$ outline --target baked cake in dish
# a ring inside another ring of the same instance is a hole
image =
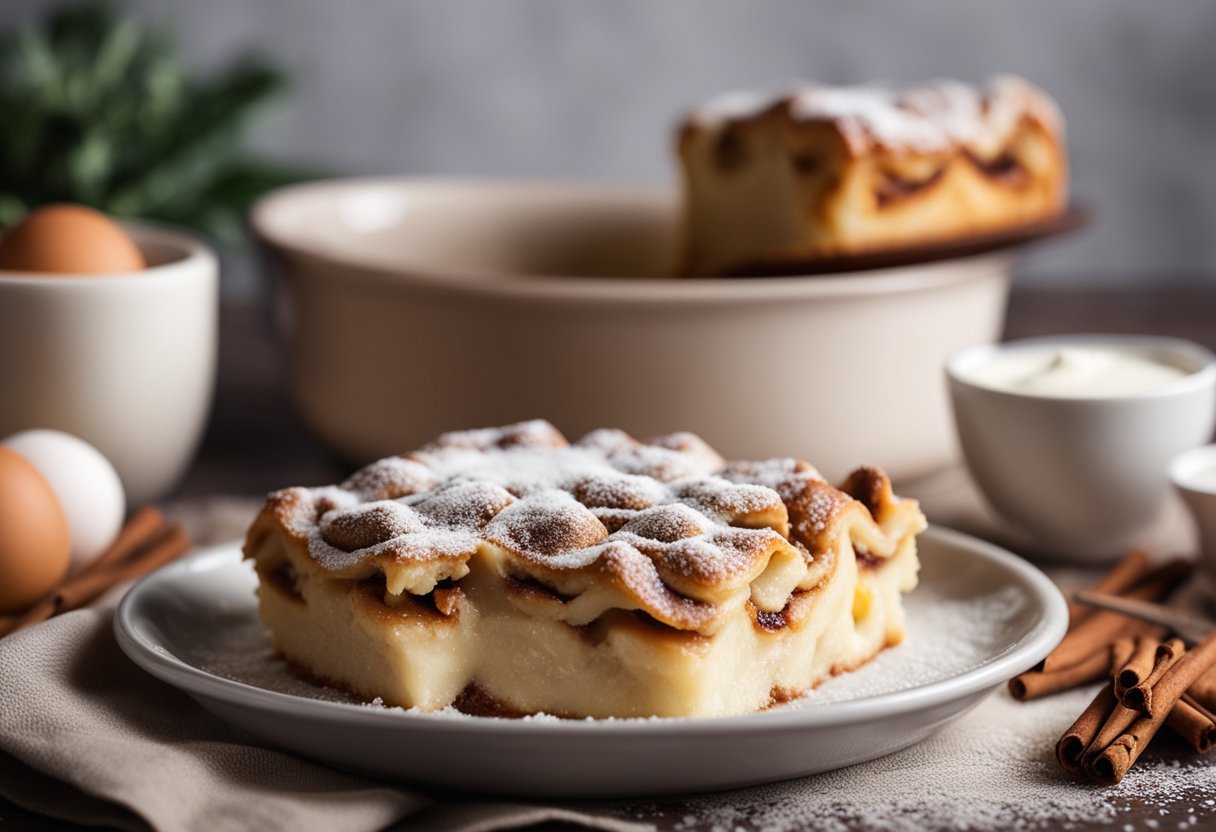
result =
[[[371,463],[339,486],[273,492],[249,532],[244,550],[259,575],[259,610],[281,655],[304,674],[391,705],[505,715],[544,713],[570,717],[703,716],[747,713],[798,696],[834,673],[852,670],[905,637],[901,595],[917,582],[916,536],[926,525],[916,502],[894,497],[888,479],[875,468],[858,469],[839,489],[829,485],[806,463],[792,459],[728,463],[695,435],[680,433],[641,442],[618,430],[598,430],[571,444],[548,422],[534,421],[501,428],[448,433],[416,452]]]
[[[683,181],[683,234],[681,272],[687,275],[745,274],[750,270],[772,271],[823,258],[868,253],[1010,230],[1051,219],[1064,212],[1067,196],[1067,168],[1061,114],[1047,94],[1018,78],[1001,76],[980,89],[949,80],[905,88],[804,86],[775,96],[735,92],[694,111],[681,126],[678,145]]]

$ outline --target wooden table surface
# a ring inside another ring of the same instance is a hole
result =
[[[255,495],[289,484],[323,484],[341,479],[351,467],[325,450],[309,433],[291,409],[266,307],[252,304],[226,304],[222,311],[219,375],[214,410],[196,464],[178,490],[174,499],[219,494]],[[1136,333],[1167,335],[1190,339],[1216,350],[1216,289],[1165,288],[1135,291],[1015,290],[1011,298],[1005,338],[1077,332]],[[0,828],[60,829],[74,827],[32,815],[0,799]],[[1124,830],[1154,829],[1159,826],[1158,806],[1134,806],[1118,820]],[[1071,829],[1094,828],[1086,824],[1072,824]]]

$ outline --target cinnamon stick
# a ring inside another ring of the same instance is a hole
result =
[[[1089,705],[1057,743],[1056,756],[1061,766],[1074,777],[1085,774],[1087,748],[1100,746],[1099,732],[1110,723],[1110,717],[1115,714],[1118,704],[1111,685],[1102,687]],[[1166,723],[1199,753],[1208,753],[1216,742],[1216,716],[1185,694],[1169,713]],[[1129,726],[1136,720],[1128,720],[1129,708],[1119,712],[1118,724]],[[1096,754],[1089,761],[1092,765],[1101,754]]]
[[[179,526],[170,526],[139,553],[137,558],[113,565],[110,569],[84,576],[79,581],[67,583],[56,595],[57,612],[80,607],[93,601],[113,586],[147,573],[177,558],[189,549],[189,540]]]
[[[1114,675],[1114,688],[1116,697],[1130,707],[1124,700],[1124,692],[1129,688],[1133,688],[1140,684],[1153,672],[1160,643],[1154,639],[1140,637],[1135,640],[1135,646],[1130,656],[1116,671]]]
[[[1150,671],[1133,685],[1126,686],[1120,697],[1121,702],[1127,707],[1147,713],[1152,709],[1153,688],[1162,677],[1181,657],[1186,649],[1181,639],[1174,638],[1156,646]]]
[[[1216,715],[1188,695],[1184,695],[1169,713],[1166,723],[1200,754],[1207,754],[1216,742]]]
[[[1052,671],[1027,671],[1011,679],[1008,684],[1009,693],[1018,701],[1029,701],[1071,689],[1106,677],[1112,667],[1111,650],[1096,650],[1091,656],[1073,665]]]
[[[1011,679],[1008,684],[1010,694],[1020,701],[1028,701],[1057,693],[1095,681],[1121,668],[1131,657],[1137,638],[1147,638],[1157,642],[1164,633],[1162,628],[1144,621],[1132,621],[1127,627],[1127,635],[1116,639],[1105,649],[1100,644],[1091,655],[1083,658],[1075,664],[1049,671],[1033,670],[1026,671]]]
[[[1099,609],[1069,632],[1060,643],[1044,660],[1041,670],[1048,671],[1074,664],[1084,659],[1100,647],[1127,633],[1133,627],[1133,619],[1120,613]],[[1188,562],[1179,560],[1168,563],[1149,573],[1120,596],[1131,599],[1159,602],[1167,596],[1189,575],[1192,568]]]
[[[1193,649],[1185,652],[1161,677],[1154,686],[1151,704],[1147,714],[1142,714],[1129,725],[1104,749],[1097,750],[1097,745],[1103,737],[1101,732],[1094,742],[1095,753],[1087,752],[1086,772],[1096,781],[1107,786],[1118,783],[1142,753],[1187,689],[1201,676],[1216,664],[1216,629]],[[1117,704],[1114,712],[1118,713],[1123,706]]]
[[[73,578],[105,570],[113,564],[125,561],[146,545],[147,541],[160,531],[166,522],[162,512],[154,506],[142,506],[134,512],[131,517],[122,527],[109,547],[84,567],[78,575],[69,577],[69,581]]]
[[[1102,785],[1114,785],[1121,781],[1165,720],[1142,715],[1108,746],[1087,762],[1086,771],[1093,780]]]
[[[1150,716],[1163,718],[1178,699],[1202,676],[1216,664],[1216,628],[1192,649],[1184,651],[1162,675],[1153,687],[1152,695],[1146,705],[1146,711]]]
[[[1209,711],[1216,712],[1216,666],[1202,674],[1188,690],[1188,695]]]
[[[1075,776],[1083,774],[1083,756],[1085,751],[1092,743],[1098,732],[1117,703],[1111,685],[1104,685],[1089,705],[1057,743],[1057,758],[1064,769]]]
[[[1098,756],[1121,736],[1139,719],[1144,715],[1139,711],[1128,708],[1119,703],[1116,698],[1116,703],[1083,755],[1084,764],[1088,770]]]
[[[1152,637],[1147,633],[1137,633],[1137,634],[1124,637],[1116,640],[1111,646],[1111,670],[1113,675],[1126,666],[1135,653],[1136,645],[1142,640],[1146,640]]]
[[[24,613],[0,619],[0,637],[85,605],[99,597],[111,587],[151,571],[175,559],[189,549],[189,541],[179,526],[167,524],[162,514],[156,508],[146,507],[137,510],[109,547],[78,574],[69,578],[53,591]]]
[[[1136,548],[1128,551],[1121,560],[1112,567],[1090,590],[1096,592],[1115,595],[1122,594],[1145,577],[1150,570],[1151,565],[1148,553],[1144,549]],[[1095,612],[1095,608],[1072,600],[1068,606],[1070,629]]]

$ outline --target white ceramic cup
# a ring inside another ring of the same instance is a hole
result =
[[[1139,538],[1160,514],[1169,493],[1168,466],[1177,453],[1208,441],[1216,424],[1216,356],[1199,345],[1173,338],[1113,335],[1043,337],[966,349],[951,357],[946,368],[957,430],[965,461],[979,489],[1001,517],[1031,537],[1039,554],[1064,560],[1098,562],[1116,558]],[[1147,393],[1097,398],[1070,398],[994,389],[977,378],[977,370],[1004,351],[1067,346],[1108,347],[1141,350],[1189,371],[1186,376]]]
[[[1202,569],[1206,572],[1212,587],[1216,590],[1216,444],[1191,449],[1180,454],[1170,463],[1169,472],[1171,480],[1193,515],[1199,533]]]
[[[193,458],[207,420],[214,386],[217,342],[218,270],[215,255],[197,239],[183,233],[141,225],[126,227],[150,265],[145,271],[119,274],[63,276],[0,271],[0,438],[28,428],[53,428],[76,435],[98,448],[116,467],[131,505],[162,497],[181,479]]]

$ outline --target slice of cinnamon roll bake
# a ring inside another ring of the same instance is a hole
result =
[[[678,145],[683,177],[683,236],[680,272],[694,276],[789,270],[818,259],[875,252],[1007,231],[1051,219],[1064,211],[1067,198],[1067,171],[1062,118],[1056,105],[1046,94],[1019,78],[1001,76],[982,89],[947,80],[904,88],[807,85],[776,95],[734,92],[695,110],[681,126]]]
[[[259,609],[279,652],[299,671],[369,699],[432,711],[451,705],[471,713],[524,714],[541,712],[570,717],[704,716],[747,713],[799,695],[833,674],[852,670],[905,637],[901,593],[914,586],[918,567],[915,537],[926,525],[916,503],[893,496],[887,477],[873,468],[858,469],[839,489],[828,485],[809,464],[791,459],[728,463],[698,438],[686,432],[640,442],[617,430],[598,430],[571,444],[547,422],[535,421],[501,428],[449,433],[416,452],[371,463],[337,487],[283,489],[270,495],[244,546],[259,575]]]

